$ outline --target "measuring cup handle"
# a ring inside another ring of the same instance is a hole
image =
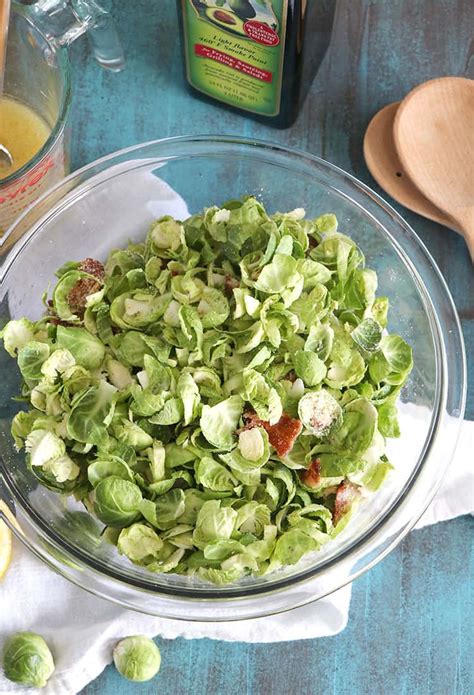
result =
[[[95,58],[102,67],[115,72],[122,70],[125,64],[124,53],[111,15],[95,0],[37,0],[32,4],[27,6],[25,10],[36,26],[53,45],[60,46],[67,46],[83,34],[87,34]]]
[[[116,72],[121,71],[125,65],[125,60],[123,51],[114,22],[110,14],[104,10],[94,2],[96,6],[96,21],[87,29],[87,36],[96,60],[104,68]]]

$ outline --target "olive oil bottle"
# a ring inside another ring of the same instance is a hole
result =
[[[229,107],[245,112],[250,116],[273,126],[285,128],[293,123],[329,44],[334,16],[336,0],[178,0],[187,81],[193,92],[204,98],[216,100]]]

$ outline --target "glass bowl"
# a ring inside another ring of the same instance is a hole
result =
[[[379,294],[390,297],[389,329],[402,335],[413,346],[415,367],[401,397],[401,439],[389,441],[388,454],[396,468],[386,484],[357,510],[344,532],[318,552],[307,556],[298,564],[259,578],[245,578],[230,586],[215,587],[188,577],[150,573],[119,556],[113,546],[101,541],[99,524],[83,514],[72,514],[81,507],[40,486],[25,466],[23,455],[15,452],[9,431],[11,419],[19,405],[10,399],[19,392],[20,379],[14,363],[1,348],[0,443],[0,495],[16,516],[22,532],[15,531],[22,542],[48,565],[84,589],[138,611],[183,620],[236,620],[274,614],[321,598],[356,578],[386,555],[414,525],[432,499],[453,456],[463,415],[465,396],[465,358],[461,331],[453,302],[440,273],[421,241],[403,219],[370,189],[340,169],[316,157],[268,143],[235,138],[202,136],[166,139],[129,148],[99,160],[71,175],[28,210],[10,232],[10,240],[19,238],[1,269],[0,325],[19,316],[39,317],[43,310],[42,294],[54,280],[54,271],[66,261],[92,256],[103,260],[110,249],[143,238],[151,221],[164,213],[182,217],[208,206],[247,194],[257,195],[272,212],[304,207],[310,217],[329,211],[337,214],[341,231],[350,234],[364,251],[368,265],[379,273]]]

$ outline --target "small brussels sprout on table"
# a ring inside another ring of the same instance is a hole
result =
[[[131,681],[142,682],[150,680],[158,673],[161,663],[161,657],[159,649],[151,638],[141,635],[127,637],[118,642],[113,651],[113,659],[116,667],[120,674]]]
[[[23,685],[41,688],[45,686],[55,667],[52,654],[45,640],[38,634],[31,632],[19,632],[7,638],[3,650],[3,668],[6,678],[13,682]]]

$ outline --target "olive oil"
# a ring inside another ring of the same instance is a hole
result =
[[[0,164],[0,181],[21,168],[39,152],[49,137],[51,129],[40,116],[27,106],[9,97],[2,97],[0,101],[0,143],[6,147],[12,156],[14,165]]]
[[[180,15],[187,82],[194,93],[204,98],[217,100],[226,106],[239,110],[258,120],[277,127],[288,127],[293,123],[323,59],[330,40],[335,9],[336,0],[178,0],[178,10]]]

